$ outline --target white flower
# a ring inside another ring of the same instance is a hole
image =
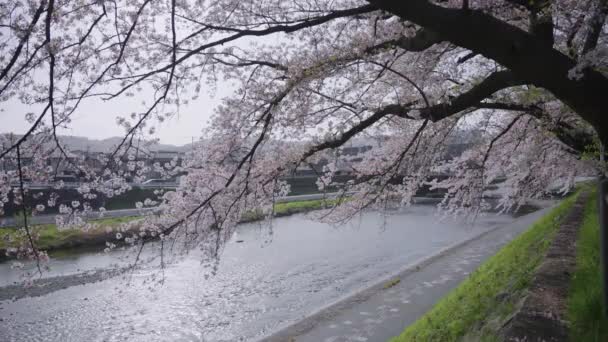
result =
[[[20,262],[13,262],[10,267],[13,269],[22,269],[24,266],[24,264]]]

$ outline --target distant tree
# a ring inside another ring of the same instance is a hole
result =
[[[51,156],[77,170],[86,182],[79,188],[84,200],[61,208],[66,225],[90,209],[87,200],[101,194],[112,195],[130,189],[127,182],[115,187],[115,179],[141,179],[149,168],[140,159],[146,148],[133,143],[154,134],[155,127],[205,91],[228,83],[237,88],[217,109],[201,141],[181,166],[171,163],[154,167],[168,175],[187,172],[178,188],[138,205],[159,206],[163,215],[146,217],[138,235],[121,234],[128,242],[142,246],[152,237],[177,241],[178,246],[202,248],[215,256],[243,213],[255,207],[271,212],[273,200],[290,192],[281,178],[300,165],[311,165],[326,152],[339,148],[356,137],[381,137],[383,143],[363,155],[363,160],[351,166],[355,179],[337,185],[343,193],[356,193],[325,219],[342,221],[365,208],[384,208],[387,203],[410,204],[413,195],[438,172],[450,176],[430,185],[448,190],[439,208],[454,214],[472,214],[489,205],[483,198],[489,183],[506,176],[499,206],[509,211],[528,199],[543,195],[552,184],[570,188],[577,173],[606,172],[601,163],[581,157],[589,145],[608,142],[608,117],[605,103],[607,94],[607,0],[526,0],[288,1],[198,0],[60,1],[4,0],[0,6],[0,98],[4,106],[17,102],[31,106],[32,113],[6,113],[24,116],[31,126],[23,135],[3,137],[0,159],[17,167],[4,169],[0,175],[0,193],[6,204],[10,192],[26,214],[29,207],[41,210],[57,204],[56,198],[39,198],[30,204],[21,199],[28,188],[23,179],[49,180],[57,169],[50,164]],[[62,145],[56,129],[68,126],[84,101],[118,101],[131,96],[143,100],[141,111],[117,118],[126,135],[110,154],[100,157],[101,167],[93,168]],[[471,125],[481,134],[465,152],[451,160],[443,161],[448,141],[455,141],[454,131]],[[330,185],[338,166],[331,162],[318,171],[320,189]],[[25,255],[38,254],[30,238]],[[27,165],[17,163],[24,155],[31,159]]]

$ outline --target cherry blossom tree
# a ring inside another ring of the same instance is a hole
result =
[[[303,165],[318,173],[320,190],[331,185],[348,198],[321,218],[334,222],[344,220],[365,209],[410,204],[414,195],[425,185],[446,190],[439,208],[450,214],[471,215],[493,204],[486,202],[487,186],[504,177],[502,197],[497,205],[503,210],[515,209],[527,200],[544,195],[552,184],[572,187],[575,175],[606,171],[606,166],[583,156],[590,146],[605,146],[608,141],[608,117],[605,112],[607,53],[607,0],[486,0],[330,1],[78,0],[4,0],[0,6],[0,100],[4,104],[20,102],[32,110],[22,114],[30,127],[20,135],[3,135],[0,161],[14,166],[0,170],[0,194],[3,202],[21,206],[25,244],[17,251],[21,256],[44,259],[27,222],[28,212],[42,212],[58,205],[58,194],[37,197],[27,188],[28,181],[51,181],[58,167],[51,164],[50,157],[79,171],[83,181],[78,189],[82,200],[59,207],[58,223],[88,228],[81,215],[96,209],[92,201],[99,196],[113,196],[131,189],[127,179],[141,181],[151,167],[166,175],[184,174],[178,187],[137,205],[157,208],[138,223],[137,230],[121,227],[116,238],[141,247],[156,239],[162,251],[167,242],[181,252],[197,247],[215,257],[245,212],[259,209],[271,216],[275,200],[289,194],[289,186],[281,179]],[[210,92],[223,84],[233,84],[236,90],[217,107],[201,141],[182,163],[150,166],[140,160],[148,152],[136,142],[153,137],[158,125],[198,98],[201,92]],[[143,101],[138,113],[111,113],[125,132],[122,140],[110,153],[98,157],[95,166],[63,145],[57,133],[69,124],[84,102],[113,101],[134,97]],[[362,161],[348,163],[352,180],[337,182],[337,153],[343,145],[361,137],[378,140],[378,147],[361,154]],[[446,150],[464,127],[476,126],[480,134],[464,153],[446,160]],[[316,170],[320,157],[330,161]],[[449,176],[435,180],[437,173]]]

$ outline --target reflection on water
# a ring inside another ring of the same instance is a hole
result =
[[[133,274],[134,280],[128,287],[122,278],[113,278],[101,282],[67,288],[40,297],[0,302],[0,336],[10,341],[238,341],[259,338],[281,325],[305,316],[310,312],[442,248],[493,226],[510,222],[512,217],[491,215],[479,218],[474,225],[458,222],[440,222],[433,215],[433,207],[415,206],[402,213],[384,218],[377,213],[365,213],[354,223],[338,228],[312,221],[301,215],[273,220],[274,232],[271,243],[265,243],[267,237],[256,224],[241,225],[237,236],[225,247],[216,276],[206,279],[207,272],[195,254],[166,268],[164,284],[151,289],[137,280],[148,279],[150,271],[140,270]],[[95,268],[105,268],[116,261],[116,255],[89,254],[53,259],[51,275],[72,274]],[[17,273],[0,264],[1,282],[6,284],[16,280]]]

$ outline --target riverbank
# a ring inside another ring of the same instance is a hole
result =
[[[480,264],[494,255],[504,246],[529,228],[542,217],[550,212],[556,202],[544,202],[539,210],[504,221],[496,222],[486,229],[470,235],[465,239],[452,239],[444,248],[438,249],[422,258],[399,263],[389,272],[370,283],[311,313],[306,313],[304,317],[285,325],[258,341],[271,342],[281,342],[293,339],[299,342],[315,342],[328,340],[377,341],[386,341],[402,332],[404,326],[412,324],[429,310],[437,301],[455,288],[471,274]],[[490,214],[481,216],[478,220],[496,218],[500,217]],[[409,253],[406,244],[401,245],[401,253]],[[478,222],[470,227],[477,226]]]
[[[453,276],[454,284],[446,283],[447,289],[455,287],[462,279],[457,275],[471,269],[508,239],[524,229],[545,211],[532,213],[533,218],[488,214],[479,216],[475,225],[459,220],[438,220],[434,206],[416,205],[388,214],[366,210],[357,219],[338,227],[313,220],[304,214],[278,218],[272,222],[272,241],[268,241],[270,231],[256,223],[240,225],[237,234],[224,245],[215,276],[201,261],[202,254],[195,249],[186,255],[166,255],[166,267],[161,269],[158,263],[159,244],[152,243],[142,251],[142,263],[132,272],[95,282],[95,275],[82,277],[97,270],[118,269],[133,263],[137,251],[119,248],[107,253],[90,252],[52,258],[42,276],[34,275],[32,286],[11,293],[10,300],[0,302],[0,335],[6,340],[20,341],[28,339],[54,341],[98,339],[103,340],[157,340],[160,335],[173,340],[255,341],[289,323],[300,320],[303,316],[403,269],[404,265],[412,265],[437,254],[457,241],[468,240],[484,233],[483,238],[472,243],[473,247],[468,254],[451,253],[414,272],[381,292],[389,294],[404,286],[424,294],[410,297],[412,309],[418,308],[417,300],[427,298],[433,301],[441,296],[433,292],[440,287],[435,281],[457,270],[452,263],[471,262]],[[22,269],[12,269],[9,263],[0,264],[0,294],[7,293],[6,285],[21,283],[23,272],[36,272],[35,265],[27,262]],[[362,319],[382,319],[373,308],[355,312]],[[382,314],[394,314],[393,303],[383,302],[376,307],[384,305]],[[396,331],[391,331],[389,337],[397,334],[404,326],[400,318]],[[435,277],[422,280],[418,276],[429,273]],[[365,327],[351,318],[353,327]],[[396,314],[410,313],[404,307],[395,307],[402,310]],[[437,264],[443,264],[447,271],[435,269]],[[149,322],[162,322],[151,330]],[[386,338],[371,338],[367,341],[386,341]],[[432,288],[424,287],[423,282],[434,284]],[[360,315],[364,311],[371,316]]]
[[[557,207],[537,222],[527,231],[519,236],[492,257],[412,325],[408,326],[393,342],[410,341],[501,341],[501,331],[523,305],[536,270],[542,261],[559,227],[582,192],[590,190],[585,187],[566,199]],[[600,303],[597,293],[583,286],[599,287],[600,282],[587,281],[583,283],[580,279],[574,281],[573,294],[579,300],[570,300],[571,317],[581,316],[583,311],[593,317],[582,320],[573,319],[573,323],[579,321],[582,330],[592,328],[583,322],[590,321],[596,332],[603,330],[595,312],[600,310],[588,309],[592,300]],[[588,211],[586,217],[589,227],[593,227],[592,217],[597,217],[597,213],[592,212],[596,199],[594,195],[586,199]],[[598,270],[589,271],[589,265],[593,268],[593,262],[585,262],[582,270],[580,261],[577,267],[579,273],[586,274],[584,278],[599,277]],[[599,243],[581,240],[585,243],[579,249],[593,248]],[[593,229],[588,227],[587,235]],[[572,308],[576,301],[579,305]],[[596,227],[595,236],[598,236]]]
[[[55,224],[35,225],[31,227],[33,233],[39,236],[36,245],[38,249],[44,250],[52,254],[63,253],[80,248],[96,248],[103,249],[107,241],[115,240],[115,234],[114,229],[122,224],[137,220],[141,217],[135,216],[111,218],[90,221],[95,224],[95,227],[87,230],[77,229],[58,229]],[[289,216],[294,214],[303,213],[326,208],[335,204],[337,200],[331,199],[320,199],[318,200],[308,200],[276,203],[274,209],[274,217],[280,217]],[[6,258],[6,249],[17,246],[27,237],[12,228],[0,228],[0,261]],[[261,220],[265,217],[260,211],[253,211],[244,215],[241,221],[243,223]]]

